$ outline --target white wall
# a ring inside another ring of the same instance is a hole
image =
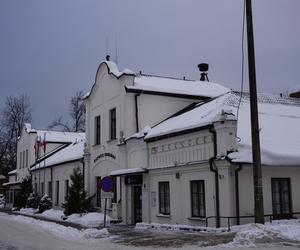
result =
[[[68,163],[56,166],[51,167],[41,168],[40,170],[32,171],[32,174],[33,186],[35,186],[35,183],[39,186],[41,187],[41,183],[44,183],[45,187],[44,194],[49,194],[49,189],[48,184],[51,180],[51,170],[52,172],[52,203],[54,208],[62,208],[62,203],[65,202],[66,187],[65,186],[65,180],[69,180],[69,186],[71,186],[71,182],[70,177],[73,172],[74,168],[78,167],[82,170],[83,166],[81,162],[80,161],[76,161],[74,162]],[[56,192],[56,181],[59,181],[59,201],[57,205],[56,201],[57,196]],[[38,193],[41,197],[43,195],[41,192],[41,188],[38,188]]]
[[[300,170],[299,166],[290,167],[286,166],[262,166],[263,187],[264,209],[265,214],[273,214],[272,207],[271,178],[290,178],[291,188],[292,208],[293,212],[300,212],[300,195],[299,197],[300,183],[299,181],[300,177]],[[242,169],[239,173],[239,188],[240,210],[240,215],[254,215],[254,203],[253,180],[253,171],[251,165],[243,165]],[[246,219],[242,219],[241,222],[247,221]],[[249,221],[253,222],[253,219]]]

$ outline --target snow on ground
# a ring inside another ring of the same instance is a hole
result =
[[[53,243],[56,249],[103,249],[107,250],[114,249],[142,249],[154,249],[154,247],[140,245],[140,247],[129,245],[111,242],[111,236],[106,229],[99,230],[95,229],[89,229],[81,230],[31,218],[18,215],[8,215],[5,213],[0,213],[0,246],[10,246],[6,249],[53,249]],[[171,250],[176,249],[211,249],[218,250],[226,248],[235,249],[297,249],[300,245],[300,220],[290,220],[286,221],[276,221],[264,225],[250,224],[232,227],[232,232],[237,232],[233,241],[227,244],[206,247],[202,247],[199,242],[190,244],[188,242],[180,248],[173,246],[167,248],[156,244],[155,247],[156,250],[165,249]],[[214,232],[219,237],[224,237],[224,233]],[[167,225],[176,228],[181,227],[177,225]],[[39,243],[44,248],[34,246]],[[137,237],[142,237],[148,238],[137,233]],[[178,232],[169,232],[172,234],[178,235]],[[151,236],[153,242],[157,238]],[[24,244],[31,247],[23,248]],[[150,232],[146,231],[146,236]],[[66,243],[68,243],[68,247],[65,246]],[[143,238],[139,239],[143,242]],[[17,245],[17,248],[12,247]],[[135,233],[133,229],[132,233]]]
[[[249,224],[237,226],[233,226],[230,232],[236,233],[236,234],[232,242],[220,246],[225,248],[254,247],[260,244],[265,244],[286,242],[300,246],[300,222],[299,218],[294,220],[284,220],[269,222],[264,225],[258,224]],[[221,235],[227,232],[227,228],[218,228],[220,229],[212,228],[200,227],[183,225],[179,225],[161,224],[153,223],[149,224],[145,223],[138,223],[135,228],[141,230],[145,229],[164,230],[176,232],[181,230],[185,231],[197,231],[211,233],[215,233]]]
[[[78,214],[73,214],[67,217],[68,218],[63,221],[72,222],[70,223],[78,224],[85,227],[94,228],[102,226],[104,222],[104,215],[103,213],[99,213],[93,212],[94,213]],[[46,218],[54,220],[61,221],[63,220],[64,215],[62,210],[49,209],[40,214],[37,214],[37,209],[28,208],[24,208],[19,211],[20,214],[30,215],[34,215],[35,217]],[[106,218],[106,222],[109,223],[111,219],[107,214]]]
[[[93,212],[94,213],[89,213],[81,215],[79,214],[74,214],[70,215],[66,221],[82,225],[83,226],[94,228],[103,225],[104,219],[104,215],[103,213],[99,213]],[[106,216],[106,222],[109,223],[111,219],[109,216]]]
[[[34,218],[21,216],[22,215],[7,215],[11,218],[10,219],[32,225],[36,227],[39,227],[50,232],[59,237],[66,238],[73,238],[77,239],[80,238],[84,239],[95,238],[102,238],[110,236],[106,228],[100,230],[96,229],[88,229],[80,230],[70,227],[66,227],[55,223],[43,221]]]

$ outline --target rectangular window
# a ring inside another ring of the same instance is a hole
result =
[[[192,217],[204,217],[206,216],[205,203],[205,195],[204,180],[198,180],[196,181],[192,181],[190,182],[191,198],[191,211]]]
[[[35,183],[34,186],[34,191],[36,194],[38,190],[37,189],[37,183]]]
[[[97,189],[96,194],[96,205],[97,207],[101,207],[101,190],[100,185],[101,177],[99,176],[97,177],[96,178],[96,191]]]
[[[166,215],[170,215],[170,195],[169,182],[159,182],[159,213]]]
[[[52,183],[50,180],[48,183],[48,194],[49,198],[53,199],[52,198]]]
[[[56,205],[60,204],[59,203],[59,181],[56,181]]]
[[[41,182],[41,194],[43,197],[44,193],[44,182]]]
[[[116,139],[116,108],[112,108],[114,109],[111,109],[109,114],[110,116],[110,140],[112,140]]]
[[[23,169],[25,166],[25,151],[23,151]]]
[[[21,170],[22,166],[22,152],[20,152],[20,156],[19,163],[20,164],[19,167]]]
[[[100,145],[101,143],[101,120],[100,116],[96,116],[98,117],[95,117],[95,145]]]
[[[292,210],[291,205],[291,198],[290,183],[290,179],[288,178],[273,178],[271,179],[272,199],[272,204],[274,217],[279,219],[284,218],[289,218],[291,215]]]
[[[26,169],[28,166],[28,149],[26,149]]]
[[[65,200],[69,199],[68,198],[69,192],[69,180],[65,180]]]

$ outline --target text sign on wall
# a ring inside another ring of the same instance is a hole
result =
[[[127,185],[131,185],[142,184],[143,182],[143,180],[142,175],[128,175],[130,176],[125,176],[125,184]]]
[[[108,153],[103,153],[99,155],[94,159],[94,163],[98,161],[100,159],[104,157],[109,157],[115,160],[116,158],[116,156],[114,154],[110,153],[106,152]]]

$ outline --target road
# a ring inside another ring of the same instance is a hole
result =
[[[160,250],[187,249],[185,250],[202,249],[213,249],[217,250],[224,249],[224,247],[220,246],[202,248],[198,241],[191,240],[190,242],[184,241],[185,244],[177,245],[168,244],[163,247],[165,242],[172,242],[172,236],[175,243],[176,242],[175,238],[180,239],[179,235],[171,234],[163,236],[160,234],[155,233],[150,236],[139,232],[136,237],[133,236],[134,232],[129,233],[123,228],[123,232],[116,233],[107,238],[91,239],[82,238],[83,232],[69,227],[60,226],[54,223],[45,222],[37,223],[38,220],[26,218],[22,216],[16,216],[0,213],[0,250],[65,250],[102,250],[125,250],[133,249],[138,250],[143,249]],[[280,250],[285,249],[300,249],[296,247],[280,245],[270,245],[266,246],[260,246],[247,248],[245,247],[235,247],[231,249],[276,249]],[[146,246],[143,246],[143,236],[147,242]],[[189,236],[193,240],[195,235]],[[149,244],[149,241],[153,241],[153,245]],[[161,235],[158,237],[154,236],[156,235]],[[137,241],[133,240],[135,239],[140,239]]]

